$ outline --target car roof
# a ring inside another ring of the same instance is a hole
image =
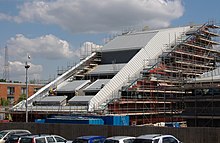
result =
[[[134,138],[136,137],[128,136],[111,136],[113,137],[109,137],[106,139],[116,140],[120,140],[125,139]]]
[[[142,135],[135,138],[139,139],[152,139],[156,137],[163,136],[160,134],[145,134],[147,135]]]
[[[86,139],[86,140],[100,138],[106,138],[103,136],[79,136],[81,137],[77,137],[77,139]]]
[[[31,132],[29,130],[19,129],[12,129],[8,130],[0,130],[4,132],[17,131],[26,131]]]
[[[51,136],[53,135],[43,134],[34,134],[25,136],[21,137],[23,138],[29,138],[40,137]]]

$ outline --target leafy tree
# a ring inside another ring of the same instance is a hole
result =
[[[0,105],[3,106],[8,106],[9,104],[9,100],[7,100],[3,98],[1,98],[0,101]]]
[[[4,79],[0,79],[0,82],[6,82],[6,80]]]
[[[17,103],[19,103],[21,101],[26,99],[26,94],[22,94],[19,96],[19,100],[18,98]]]

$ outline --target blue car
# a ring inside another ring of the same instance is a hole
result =
[[[80,136],[82,137],[77,137],[74,141],[73,139],[73,143],[104,143],[104,142],[106,138],[107,137],[101,136]]]

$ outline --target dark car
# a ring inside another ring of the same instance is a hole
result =
[[[18,141],[20,137],[29,135],[32,133],[19,133],[17,134],[13,134],[7,138],[8,139],[4,142],[7,143],[18,143]]]
[[[74,139],[72,143],[103,143],[104,142],[106,138],[102,136],[80,136],[82,137],[77,137],[75,140]]]

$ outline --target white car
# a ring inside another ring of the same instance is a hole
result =
[[[68,141],[64,138],[58,135],[53,135],[39,134],[37,135],[31,135],[19,137],[21,138],[19,140],[18,143],[72,143],[72,141]]]
[[[136,138],[133,143],[183,143],[177,139],[177,138],[172,135],[168,135],[156,134],[146,134],[148,135],[143,135],[136,137]]]
[[[24,133],[31,134],[31,132],[27,130],[19,129],[14,129],[10,130],[4,130],[0,131],[0,143],[5,143],[5,142],[11,135],[15,134],[19,134]]]
[[[110,137],[106,138],[107,139],[103,142],[106,143],[133,143],[133,142],[135,138],[136,137],[128,136],[114,136]]]

